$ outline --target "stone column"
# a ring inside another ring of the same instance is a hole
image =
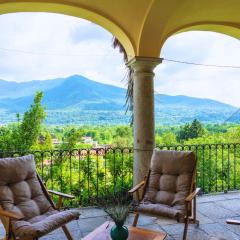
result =
[[[134,123],[133,121],[134,133],[134,185],[142,181],[149,169],[152,152],[155,146],[155,139],[154,116],[154,84],[153,80],[155,75],[153,71],[156,66],[162,62],[160,58],[135,57],[129,61],[128,64],[134,71],[133,78],[134,83],[133,92],[133,105]]]

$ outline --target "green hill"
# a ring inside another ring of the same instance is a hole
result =
[[[41,81],[34,81],[21,83],[11,82],[0,80],[1,97],[0,98],[0,124],[5,124],[9,122],[16,121],[15,114],[18,112],[22,113],[28,108],[32,101],[35,92],[40,90],[44,92],[43,103],[48,113],[46,123],[51,124],[121,124],[129,122],[129,116],[125,116],[125,99],[126,89],[110,85],[97,82],[78,75],[74,75],[67,78],[63,78]],[[163,124],[178,124],[190,121],[195,118],[207,123],[218,123],[222,122],[238,109],[230,105],[209,99],[196,98],[185,96],[172,96],[160,94],[155,96],[155,107],[156,111],[155,115],[156,123]]]

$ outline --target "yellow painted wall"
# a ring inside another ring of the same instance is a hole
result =
[[[214,31],[227,34],[240,39],[240,0],[146,0],[37,0],[33,1],[25,0],[0,0],[0,14],[18,12],[49,12],[60,13],[87,19],[101,26],[110,32],[120,40],[127,52],[130,58],[134,56],[159,57],[162,46],[167,39],[174,34],[185,31],[196,30]]]

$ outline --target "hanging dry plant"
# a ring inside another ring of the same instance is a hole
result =
[[[126,108],[126,114],[129,110],[131,113],[131,126],[133,123],[133,83],[134,85],[133,78],[133,70],[129,65],[127,68],[128,73],[127,74],[127,85],[126,100],[125,104]],[[113,37],[113,47],[119,49],[119,52],[123,54],[124,63],[127,64],[128,60],[128,57],[126,52],[124,48],[120,42],[116,37]]]

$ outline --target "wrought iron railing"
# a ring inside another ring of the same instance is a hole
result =
[[[213,144],[191,145],[186,145],[164,146],[159,146],[159,149],[164,149],[186,151],[192,151],[196,154],[198,159],[197,174],[197,184],[201,189],[203,194],[217,192],[225,192],[225,193],[229,191],[240,190],[240,143],[226,143],[222,144]]]
[[[0,152],[0,157],[19,156],[29,154],[33,154],[35,158],[38,173],[46,184],[49,189],[52,189],[66,193],[73,194],[76,198],[69,203],[72,205],[84,205],[84,206],[96,204],[103,198],[105,198],[107,194],[122,191],[128,189],[132,186],[133,167],[133,156],[131,148],[97,148],[95,149],[85,149],[63,150],[40,151],[18,152]]]
[[[75,195],[77,197],[70,203],[73,205],[91,205],[95,204],[110,193],[121,191],[124,189],[128,189],[132,186],[133,166],[133,148],[100,148],[96,149],[85,149],[63,150],[40,151],[22,152],[0,152],[0,157],[13,156],[18,156],[32,153],[35,157],[38,172],[49,188]],[[197,180],[197,185],[202,188],[202,193],[225,192],[236,190],[240,190],[240,143],[233,143],[231,144],[214,144],[192,145],[158,146],[159,149],[179,150],[188,151],[194,151],[198,157]]]

